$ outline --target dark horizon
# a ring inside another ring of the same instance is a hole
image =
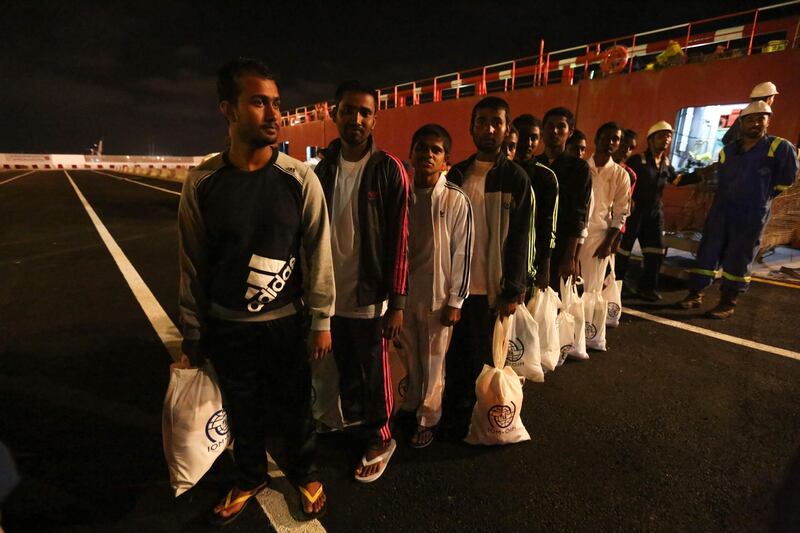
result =
[[[541,37],[549,51],[756,8],[745,0],[714,0],[696,5],[678,3],[661,10],[627,0],[608,5],[581,1],[554,12],[529,4],[518,6],[470,1],[454,6],[413,1],[386,5],[354,4],[329,12],[323,2],[304,2],[301,8],[244,1],[235,7],[194,5],[183,1],[156,7],[155,2],[53,5],[42,1],[11,5],[6,8],[4,45],[7,51],[0,58],[0,69],[8,75],[2,89],[0,153],[82,153],[102,136],[107,154],[197,155],[219,150],[225,139],[225,124],[216,107],[215,72],[222,63],[238,55],[262,58],[276,72],[285,110],[330,99],[339,80],[359,77],[380,87],[537,54]]]

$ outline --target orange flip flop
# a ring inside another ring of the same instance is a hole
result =
[[[231,515],[223,517],[212,509],[210,513],[209,522],[211,525],[218,526],[228,525],[241,515],[244,510],[251,499],[267,486],[266,482],[249,491],[241,491],[240,496],[232,500],[235,488],[232,488],[227,494],[224,500],[222,512],[228,509],[242,503],[240,510]]]
[[[325,492],[324,487],[321,483],[319,487],[313,496],[304,486],[297,486],[297,488],[303,498],[305,498],[312,506]],[[317,511],[307,512],[301,498],[301,509],[305,517],[310,520],[322,517],[325,513],[327,509],[327,498],[324,505]]]

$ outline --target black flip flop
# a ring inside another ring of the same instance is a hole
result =
[[[418,426],[414,436],[418,439],[419,436],[425,434],[430,433],[431,435],[430,439],[426,442],[422,444],[411,442],[409,444],[412,448],[419,449],[424,448],[428,446],[434,441],[438,425],[428,427],[424,426]],[[423,430],[419,430],[420,427],[424,428]]]

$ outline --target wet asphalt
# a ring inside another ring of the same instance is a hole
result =
[[[423,451],[407,447],[408,432],[401,424],[396,430],[399,446],[385,475],[373,485],[360,485],[351,478],[359,454],[353,434],[320,435],[318,460],[331,504],[321,524],[330,531],[800,531],[800,361],[624,315],[620,327],[608,332],[608,352],[592,352],[588,362],[568,362],[540,384],[526,383],[522,418],[533,440],[512,446],[484,448],[441,437]],[[40,171],[3,185],[3,181],[23,172],[0,172],[0,395],[4,412],[0,438],[12,451],[23,479],[1,508],[5,531],[206,531],[203,515],[227,489],[233,475],[233,462],[225,453],[198,485],[177,500],[171,496],[161,440],[161,414],[170,360],[62,171]],[[172,320],[177,323],[177,263],[176,218],[178,196],[89,171],[70,171],[71,176]],[[664,279],[662,303],[624,302],[632,308],[799,353],[798,310],[800,290],[754,283],[730,321],[716,321],[674,307],[686,291],[681,281]],[[272,531],[258,505],[251,505],[228,531]],[[179,192],[180,184],[130,176],[134,180]],[[284,449],[276,433],[267,446],[281,464]],[[715,291],[709,291],[706,308],[715,304]]]

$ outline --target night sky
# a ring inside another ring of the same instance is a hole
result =
[[[542,37],[548,51],[697,20],[768,4],[735,0],[706,0],[694,2],[586,2],[582,1],[456,2],[280,2],[264,1],[204,4],[200,2],[0,2],[0,152],[45,153],[81,153],[103,136],[106,154],[203,154],[220,149],[225,133],[224,121],[216,108],[215,77],[218,66],[237,55],[260,57],[276,72],[285,110],[331,98],[338,81],[351,78],[365,79],[380,87],[536,54]]]

